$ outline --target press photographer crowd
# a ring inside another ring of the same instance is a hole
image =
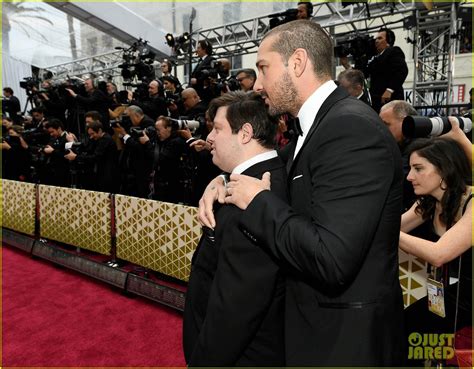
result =
[[[231,65],[228,59],[214,59],[212,44],[206,40],[197,41],[195,52],[199,60],[185,89],[172,72],[172,63],[166,59],[161,62],[161,77],[156,77],[152,66],[154,55],[146,47],[146,42],[140,41],[128,49],[124,49],[124,62],[120,66],[126,90],[119,91],[112,80],[102,80],[89,76],[58,81],[46,74],[42,80],[25,77],[18,86],[26,91],[32,110],[23,110],[11,87],[3,88],[2,112],[2,128],[3,178],[52,185],[115,193],[170,202],[197,205],[207,183],[221,171],[212,163],[211,146],[205,139],[213,127],[205,113],[211,100],[230,91],[251,91],[257,78],[255,70],[251,68],[239,70],[231,75]],[[408,71],[402,50],[394,45],[395,37],[391,30],[382,27],[375,38],[352,39],[335,47],[334,53],[346,70],[339,74],[335,82],[346,89],[349,94],[373,107],[393,133],[403,152],[411,138],[434,136],[451,132],[449,121],[412,116],[417,112],[403,100],[403,87]],[[294,119],[286,114],[279,116],[275,146],[281,150],[298,131]],[[296,18],[305,20],[312,11],[305,2],[294,13],[288,14],[274,26]],[[470,133],[472,123],[469,118],[459,118],[460,129]],[[352,55],[358,69],[352,68],[346,55]],[[138,63],[132,60],[138,49]],[[370,79],[369,90],[366,77]]]

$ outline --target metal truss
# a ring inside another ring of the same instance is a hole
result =
[[[413,106],[431,106],[430,114],[444,115],[447,113],[443,106],[449,105],[452,101],[452,76],[454,57],[457,45],[457,4],[453,3],[442,7],[438,7],[435,11],[416,11],[417,26],[414,32],[414,63]]]

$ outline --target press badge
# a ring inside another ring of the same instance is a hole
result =
[[[427,282],[428,308],[430,309],[428,310],[441,317],[444,318],[446,317],[445,309],[444,292],[444,287],[442,283],[428,277]]]

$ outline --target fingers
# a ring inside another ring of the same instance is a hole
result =
[[[198,219],[201,225],[204,226],[214,229],[215,225],[215,222],[214,217],[212,211],[212,204],[211,207],[210,216],[208,211],[206,208],[206,203],[202,197],[199,202],[198,217]]]
[[[265,172],[262,177],[262,183],[266,189],[270,189],[271,187],[271,173],[269,172]]]

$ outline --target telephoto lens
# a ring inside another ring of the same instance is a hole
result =
[[[404,118],[402,125],[402,130],[404,137],[409,138],[437,137],[450,131],[451,129],[451,124],[448,119],[448,117],[432,117],[432,118],[420,116],[408,116]],[[459,123],[461,129],[466,133],[470,132],[472,129],[472,120],[466,117],[454,117]]]

